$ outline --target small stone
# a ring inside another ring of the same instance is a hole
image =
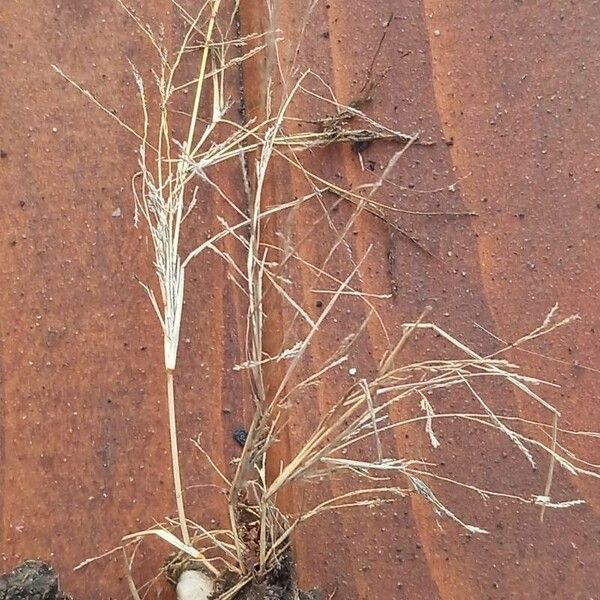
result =
[[[214,581],[202,572],[197,570],[187,570],[182,572],[178,581],[176,588],[177,600],[206,600],[211,596],[214,585]]]

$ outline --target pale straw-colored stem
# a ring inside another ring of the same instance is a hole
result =
[[[174,374],[173,370],[167,369],[167,393],[169,420],[169,428],[172,466],[173,478],[178,515],[183,541],[186,545],[190,545],[190,540],[185,513],[182,485],[181,473],[179,461],[176,418],[174,386]]]

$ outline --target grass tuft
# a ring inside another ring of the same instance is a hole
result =
[[[225,10],[219,0],[207,0],[194,17],[174,2],[188,28],[175,51],[121,1],[117,0],[156,51],[157,61],[151,94],[137,67],[130,65],[140,101],[142,121],[139,129],[124,122],[92,94],[55,66],[56,71],[129,133],[139,148],[139,170],[131,177],[137,224],[145,229],[152,243],[156,282],[141,282],[162,330],[173,480],[178,517],[158,526],[124,536],[122,545],[132,597],[137,598],[148,586],[137,589],[130,572],[141,539],[157,537],[217,578],[228,571],[236,576],[236,583],[220,595],[221,600],[232,598],[255,577],[265,578],[284,557],[300,524],[326,512],[398,502],[414,494],[426,499],[434,512],[472,533],[487,534],[480,525],[467,523],[435,489],[437,484],[452,484],[482,498],[497,497],[546,509],[570,508],[583,502],[578,499],[555,500],[550,494],[556,467],[576,476],[600,477],[598,465],[590,465],[568,450],[562,439],[573,435],[598,436],[592,433],[559,429],[559,413],[543,396],[542,390],[554,384],[524,374],[501,355],[577,320],[577,316],[560,319],[556,305],[538,328],[485,357],[428,319],[428,308],[417,321],[404,323],[401,336],[372,366],[371,375],[356,380],[338,397],[332,397],[327,384],[340,370],[373,316],[385,327],[375,305],[389,296],[363,292],[361,274],[371,249],[357,259],[346,240],[355,222],[365,214],[374,217],[429,253],[427,249],[388,217],[392,213],[473,215],[469,213],[433,213],[405,211],[377,199],[399,163],[415,144],[426,144],[417,133],[403,133],[375,121],[363,111],[361,101],[345,105],[338,100],[328,84],[309,70],[286,72],[278,62],[279,84],[266,83],[264,117],[239,123],[233,115],[235,104],[226,94],[226,77],[262,51],[278,58],[279,32],[269,31],[239,37],[235,32],[235,10]],[[187,517],[178,447],[175,388],[184,298],[194,291],[186,287],[186,267],[209,252],[223,260],[248,306],[244,362],[231,368],[247,376],[255,412],[242,453],[231,476],[214,462],[198,438],[195,444],[202,458],[214,468],[224,489],[230,521],[226,529],[211,530]],[[385,438],[390,431],[421,428],[433,451],[443,445],[442,426],[458,422],[504,436],[534,469],[544,456],[550,465],[542,491],[521,496],[440,475],[435,464],[417,456],[388,456]],[[321,148],[341,143],[360,145],[384,140],[398,145],[379,176],[347,188],[310,169],[303,157]],[[335,232],[335,239],[322,264],[314,265],[301,253],[302,244],[265,233],[265,225],[310,203],[325,207],[323,218]],[[272,450],[286,427],[286,414],[321,390],[329,397],[331,409],[273,476],[270,469]],[[368,316],[350,332],[327,361],[306,373],[307,355],[320,340],[341,302],[362,303]],[[283,490],[307,481],[318,484],[334,476],[345,480],[348,490],[292,515],[284,513],[279,503]],[[546,414],[546,420],[532,421],[497,411],[481,390],[482,383],[494,381],[519,394]],[[238,216],[233,224],[220,217],[221,229],[199,243],[185,225],[188,216],[215,196]],[[297,171],[310,190],[302,197],[266,199],[266,186],[275,164]],[[279,351],[271,356],[265,351],[266,301],[286,307],[293,314]],[[319,286],[312,289],[326,299],[318,317],[313,317],[284,270],[291,263],[313,275]],[[215,166],[228,161],[240,167],[246,188],[247,210],[239,210],[219,182]],[[416,362],[404,358],[415,336],[431,336],[447,345],[445,355]],[[350,205],[351,212],[340,229],[333,224],[324,199]],[[318,102],[329,115],[323,118],[291,116],[307,101]],[[344,275],[329,271],[328,264],[339,252],[348,254],[348,267]],[[173,136],[182,115],[175,107],[187,101],[187,125],[180,141]],[[459,395],[471,397],[462,410],[446,408],[448,400]],[[226,250],[225,240],[237,243],[244,253],[243,263]],[[191,59],[196,63],[194,78],[187,80],[181,74]],[[410,416],[396,420],[397,407]],[[277,380],[267,366],[278,364]]]

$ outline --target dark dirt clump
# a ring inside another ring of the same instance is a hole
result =
[[[251,584],[236,596],[234,600],[318,600],[322,600],[321,594],[317,590],[306,592],[298,592],[298,596],[294,596],[293,593],[278,586],[273,586],[266,584]]]
[[[72,600],[70,596],[62,593],[59,588],[58,577],[50,566],[41,561],[29,560],[20,564],[11,572],[5,575],[0,575],[0,600]]]
[[[252,582],[246,586],[235,596],[235,600],[322,600],[322,595],[317,589],[306,592],[299,591],[296,585],[292,559],[289,554],[282,558],[278,566],[269,573],[264,582]],[[226,573],[216,582],[215,591],[212,597],[217,598],[236,584],[237,579],[233,573]]]

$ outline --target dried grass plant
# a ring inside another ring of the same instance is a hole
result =
[[[600,477],[598,467],[579,459],[559,440],[560,436],[597,434],[565,431],[558,426],[559,413],[538,390],[552,384],[520,373],[518,366],[501,357],[506,348],[484,357],[428,319],[426,310],[418,321],[404,324],[402,338],[382,356],[371,377],[357,379],[339,398],[331,398],[331,409],[273,478],[268,472],[270,452],[286,425],[285,413],[333,377],[373,317],[380,319],[371,295],[361,291],[360,271],[367,256],[355,259],[344,240],[358,218],[367,212],[410,237],[385,216],[396,209],[377,200],[377,195],[404,154],[419,141],[418,135],[395,131],[366,116],[359,104],[340,104],[329,86],[312,72],[278,68],[279,82],[268,81],[263,119],[239,123],[230,116],[235,104],[226,95],[226,74],[271,44],[270,52],[277,56],[278,31],[268,31],[240,37],[234,25],[237,3],[225,10],[220,0],[207,0],[195,16],[173,2],[188,28],[175,53],[166,48],[161,37],[118,0],[155,49],[159,63],[153,78],[159,102],[151,105],[145,81],[132,64],[143,116],[140,130],[124,122],[57,67],[57,71],[133,136],[139,144],[139,170],[132,178],[137,220],[152,240],[157,284],[143,284],[162,329],[172,465],[177,515],[162,526],[126,535],[123,548],[135,545],[126,559],[129,574],[140,539],[156,535],[204,567],[215,579],[227,572],[235,574],[235,583],[220,592],[219,599],[231,599],[254,578],[265,578],[288,550],[296,528],[306,520],[329,511],[394,502],[415,493],[426,499],[436,513],[475,533],[486,533],[479,525],[467,523],[435,491],[436,482],[453,483],[482,497],[497,496],[545,508],[567,508],[583,502],[578,499],[555,500],[550,493],[556,466],[575,476]],[[232,478],[213,462],[207,449],[197,442],[203,457],[215,468],[226,492],[230,521],[227,529],[211,530],[186,516],[176,422],[175,384],[184,296],[195,292],[185,285],[187,265],[210,251],[224,260],[248,307],[244,364],[231,367],[247,374],[255,411],[246,442]],[[444,477],[419,456],[387,456],[383,439],[387,431],[421,426],[434,449],[441,444],[436,433],[447,421],[486,427],[507,437],[533,467],[545,456],[551,465],[543,487],[529,496],[519,496]],[[327,193],[354,207],[351,216],[337,234],[324,263],[313,266],[296,248],[263,236],[265,223],[310,202],[320,202]],[[380,140],[394,140],[399,146],[378,178],[347,189],[308,169],[302,157],[305,152],[336,143]],[[213,166],[231,160],[241,168],[248,201],[247,213],[235,208],[239,220],[231,224],[220,218],[222,229],[182,255],[180,239],[198,234],[186,229],[186,218],[215,191],[225,206],[236,207],[213,175]],[[315,373],[302,373],[303,360],[341,299],[348,299],[365,305],[368,315]],[[283,490],[302,481],[324,481],[333,475],[346,477],[351,490],[317,504],[294,516],[283,513],[278,502]],[[481,393],[481,382],[495,380],[515,390],[547,413],[547,421],[529,421],[517,416],[499,415]],[[284,265],[294,263],[330,285],[328,301],[314,320],[283,273]],[[264,297],[275,296],[294,313],[294,324],[285,335],[288,342],[274,357],[264,349]],[[309,189],[302,197],[266,203],[264,191],[274,161],[298,169]],[[447,355],[417,362],[405,362],[403,351],[415,335],[433,335],[447,343]],[[313,129],[290,133],[300,120],[290,116],[290,105],[299,106],[303,97],[320,102],[331,116],[318,120],[307,114],[302,121]],[[172,122],[176,104],[188,90],[193,90],[186,134],[183,141],[172,139]],[[555,306],[540,327],[509,347],[516,348],[577,318],[558,319]],[[445,411],[444,399],[458,390],[469,392],[478,410]],[[327,270],[328,261],[339,249],[349,255],[346,277],[339,278]],[[197,63],[195,78],[181,82],[180,66],[192,55]],[[235,240],[245,252],[243,265],[222,247],[225,239]],[[265,365],[274,363],[281,367],[281,377],[274,387],[266,385]],[[396,406],[417,408],[421,414],[394,421],[389,410]],[[369,441],[373,456],[365,461],[364,452],[355,451]],[[132,596],[141,594],[130,575]]]

